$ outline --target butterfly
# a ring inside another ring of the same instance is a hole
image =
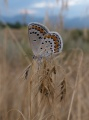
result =
[[[30,23],[28,26],[28,32],[30,44],[31,50],[32,48],[33,54],[37,57],[47,57],[51,55],[55,55],[60,53],[62,51],[63,47],[63,42],[61,36],[60,37],[59,33],[55,32],[50,32],[47,27],[39,23]]]
[[[49,31],[49,29],[45,26],[39,23],[30,23],[28,26],[28,31],[30,46],[33,52],[34,56],[36,56],[35,59],[36,57],[38,61],[38,65],[39,75],[37,71],[38,78],[37,83],[39,83],[40,83],[39,88],[40,93],[41,93],[47,97],[49,97],[50,96],[53,100],[54,96],[54,78],[52,78],[52,74],[55,74],[56,76],[56,68],[54,64],[50,65],[51,62],[49,61],[46,62],[46,59],[42,59],[44,60],[42,67],[41,64],[39,63],[41,63],[39,58],[49,58],[49,56],[53,56],[54,57],[60,53],[62,51],[63,47],[63,42],[61,37],[58,32]],[[28,71],[27,71],[25,75],[26,80],[27,79]],[[60,99],[61,99],[61,102],[64,97],[63,94]],[[42,68],[44,69],[41,69]],[[39,82],[38,81],[39,79]],[[64,92],[65,94],[65,91]]]

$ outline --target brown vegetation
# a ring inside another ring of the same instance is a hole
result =
[[[31,119],[32,120],[40,120],[44,119],[53,120],[76,120],[74,119],[83,120],[87,120],[89,119],[88,114],[89,116],[89,107],[88,100],[89,102],[88,92],[89,88],[88,86],[89,82],[88,77],[89,79],[89,56],[88,52],[84,53],[83,50],[78,48],[74,49],[70,49],[66,51],[64,51],[56,58],[52,60],[51,58],[47,60],[44,60],[40,66],[38,68],[38,64],[36,61],[32,60],[32,53],[29,47],[29,42],[27,36],[27,29],[24,28],[18,31],[19,30],[12,30],[7,28],[0,31],[0,120],[16,120],[14,119],[20,120],[24,119],[27,120]],[[26,66],[28,66],[27,69],[26,68],[25,70]],[[28,65],[31,64],[31,67]]]
[[[58,31],[61,35],[63,39],[64,43],[64,49],[62,53],[54,59],[50,58],[47,60],[43,60],[42,64],[38,64],[36,60],[32,60],[32,52],[29,47],[27,28],[23,28],[18,30],[15,30],[9,29],[8,25],[5,29],[1,30],[0,31],[0,120],[89,120],[89,97],[88,93],[89,89],[88,85],[89,83],[89,41],[88,30],[85,29],[84,31],[80,30],[68,30],[70,31],[63,30],[63,17],[61,13],[62,13],[63,9],[67,9],[68,5],[68,1],[67,0],[63,0],[61,12],[59,13],[61,17],[61,22],[62,22],[61,26],[54,27],[50,29]],[[7,0],[5,0],[6,4],[7,6]],[[59,31],[59,27],[61,27],[60,31]],[[50,22],[49,21],[48,26],[50,26],[49,24]],[[58,3],[59,0],[57,0]]]

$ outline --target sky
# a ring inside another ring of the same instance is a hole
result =
[[[49,15],[59,15],[60,12],[61,2],[56,2],[59,0],[8,0],[8,4],[5,4],[5,0],[0,0],[0,14],[4,16],[15,16],[15,15],[27,13],[31,15],[37,16],[40,17],[38,16],[43,16],[48,12]],[[89,14],[89,0],[68,0],[68,4],[69,6],[67,10],[65,11],[64,9],[64,15],[70,18],[79,17]]]

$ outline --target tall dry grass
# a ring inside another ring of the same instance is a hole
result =
[[[46,60],[44,59],[41,65],[36,62],[38,61],[32,60],[32,54],[28,44],[29,44],[27,40],[27,30],[22,29],[18,31],[19,30],[11,30],[7,25],[7,28],[3,30],[0,30],[0,120],[23,120],[21,119],[28,120],[44,120],[42,119],[49,120],[89,120],[89,99],[88,95],[89,87],[88,88],[89,80],[89,53],[85,53],[80,49],[79,48],[75,49],[70,49],[69,51],[65,51],[59,56],[55,59],[50,58]],[[61,20],[61,26],[59,26],[55,29],[59,32],[59,27],[62,31],[60,31],[62,35],[65,40],[64,42],[69,44],[68,45],[73,45],[74,41],[74,40],[71,40],[70,33],[71,35],[71,31],[67,32],[67,34],[63,33],[63,22],[63,17],[61,13],[68,7],[68,5],[67,1],[62,0],[62,8],[60,13],[59,13]],[[86,34],[86,30],[84,30],[84,36],[87,40],[88,39]],[[66,44],[67,48],[70,47]],[[68,43],[72,41],[71,44]],[[69,41],[66,39],[69,39],[70,37]],[[75,44],[77,44],[76,40]],[[6,3],[7,5],[7,0]]]
[[[47,60],[43,60],[42,64],[38,64],[37,61],[30,59],[32,57],[27,53],[31,51],[28,47],[28,43],[29,44],[26,37],[25,36],[27,36],[27,29],[26,31],[25,29],[23,34],[23,30],[17,31],[19,30],[12,30],[12,32],[7,29],[5,29],[0,31],[0,85],[0,119],[3,120],[10,120],[15,119],[20,120],[24,119],[25,120],[41,120],[45,119],[52,120],[76,120],[74,119],[83,120],[88,120],[89,118],[89,105],[88,103],[89,99],[88,94],[89,86],[88,88],[89,80],[88,81],[89,73],[89,54],[87,53],[82,53],[84,52],[80,49],[70,49],[70,50],[66,52],[67,51],[62,52],[57,58],[53,59],[51,58]],[[24,48],[23,44],[27,46],[28,50],[27,49],[25,52],[25,46]],[[25,38],[26,44],[23,39],[22,41],[23,36]],[[18,38],[17,42],[13,41]],[[29,64],[31,64],[31,67],[29,67]],[[26,58],[27,54],[29,56]],[[4,35],[3,33],[5,33],[5,37]]]

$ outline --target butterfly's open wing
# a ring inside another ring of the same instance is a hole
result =
[[[52,54],[53,55],[55,55],[61,52],[63,48],[63,42],[61,36],[56,32],[49,32],[51,33],[47,33],[46,36],[45,34],[42,40],[41,45],[39,49],[39,53],[41,56],[45,56],[46,57]],[[41,52],[40,53],[40,51],[41,51]]]
[[[42,40],[42,39],[44,36],[46,34],[50,31],[44,26],[39,23],[30,23],[28,26],[28,31],[29,37],[30,45],[35,56],[38,56],[39,54],[38,49]]]

